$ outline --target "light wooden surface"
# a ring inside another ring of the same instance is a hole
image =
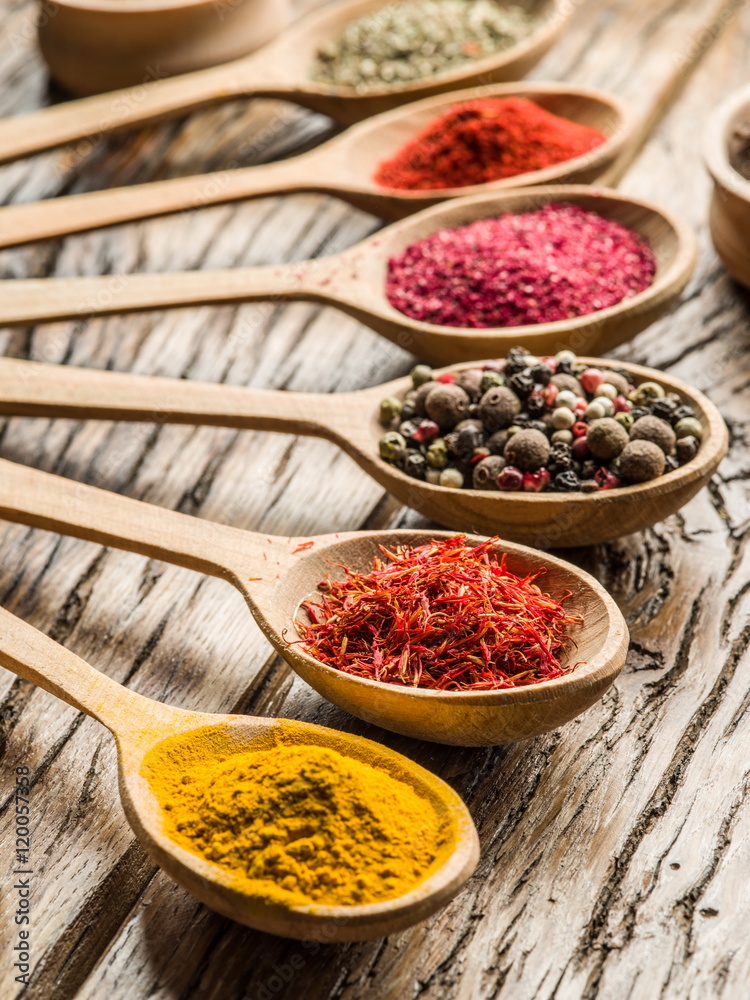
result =
[[[202,730],[213,730],[212,744],[218,761],[244,750],[260,736],[273,744],[284,741],[273,735],[276,719],[192,712],[150,700],[117,683],[5,609],[0,609],[0,664],[107,726],[114,737],[118,752],[120,794],[126,816],[142,847],[178,884],[218,913],[248,926],[295,939],[340,942],[380,938],[424,920],[449,901],[472,874],[480,854],[477,833],[466,806],[452,788],[409,759],[361,737],[303,723],[294,732],[300,744],[323,745],[379,769],[408,784],[434,807],[445,824],[447,843],[425,880],[397,898],[356,906],[323,905],[282,908],[246,892],[233,874],[182,848],[165,829],[164,812],[149,783],[147,758],[168,740],[179,742]]]
[[[442,749],[366,728],[325,703],[280,663],[248,617],[241,597],[224,583],[143,558],[8,525],[3,532],[0,601],[133,689],[189,709],[292,716],[378,737],[442,775],[466,798],[479,828],[483,854],[476,876],[448,909],[418,928],[366,945],[310,948],[248,931],[208,912],[170,883],[135,846],[117,801],[115,749],[96,725],[23,682],[4,674],[2,844],[8,861],[12,845],[12,768],[26,762],[33,773],[36,973],[25,1000],[102,1000],[284,997],[290,1000],[482,1000],[533,997],[542,1000],[745,1000],[750,967],[747,945],[750,812],[747,805],[748,575],[748,400],[750,377],[747,300],[720,268],[706,231],[710,183],[700,161],[701,129],[723,94],[745,83],[750,49],[748,10],[722,0],[587,0],[574,6],[569,31],[534,74],[609,88],[648,117],[654,97],[671,93],[675,71],[690,77],[678,103],[623,180],[623,190],[684,214],[699,231],[702,257],[679,310],[617,352],[629,360],[665,369],[707,393],[731,425],[730,451],[717,476],[677,517],[624,542],[571,553],[612,591],[628,619],[634,639],[627,665],[609,695],[576,723],[525,744],[491,750]],[[225,523],[283,535],[421,523],[394,504],[344,455],[328,442],[222,429],[12,420],[0,439],[2,456]],[[412,360],[371,332],[329,310],[298,304],[211,309],[2,331],[0,345],[6,355],[119,370],[306,391],[342,391],[372,385],[404,373]],[[62,276],[272,263],[347,247],[378,224],[334,200],[305,196],[214,209],[1,254],[4,277]],[[241,165],[284,154],[330,132],[326,122],[280,104],[258,103],[214,110],[187,121],[9,166],[0,175],[4,198],[14,201]],[[28,111],[44,102],[44,72],[30,53],[28,4],[3,0],[0,114]],[[19,995],[5,963],[4,993]],[[3,956],[12,944],[3,921]]]
[[[728,448],[728,430],[718,410],[703,393],[654,369],[618,362],[629,374],[633,385],[656,380],[692,407],[704,430],[700,448],[693,460],[653,481],[590,494],[505,492],[447,488],[414,479],[379,458],[378,444],[384,430],[377,418],[379,401],[388,395],[400,398],[413,386],[409,376],[353,393],[314,394],[276,391],[102,371],[0,358],[0,413],[12,415],[182,423],[285,432],[326,438],[337,444],[397,500],[439,524],[462,531],[468,530],[546,549],[604,542],[648,528],[677,512],[711,480]],[[606,368],[606,360],[580,356],[587,364]]]

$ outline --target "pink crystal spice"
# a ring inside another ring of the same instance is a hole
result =
[[[553,203],[535,211],[481,220],[459,228],[441,230],[413,244],[390,260],[385,291],[394,308],[417,320],[445,326],[483,328],[528,325],[564,320],[602,310],[643,291],[653,282],[657,262],[648,241],[635,232],[610,219],[568,203]]]

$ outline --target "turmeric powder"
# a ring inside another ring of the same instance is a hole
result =
[[[229,728],[210,727],[167,739],[147,755],[143,770],[164,812],[165,831],[178,845],[232,873],[234,886],[246,894],[289,908],[304,905],[358,905],[395,898],[413,889],[441,865],[454,846],[454,833],[440,806],[440,794],[418,786],[404,774],[397,776],[358,757],[345,755],[320,736],[319,743],[311,742],[312,727],[282,721],[248,743],[238,746]]]

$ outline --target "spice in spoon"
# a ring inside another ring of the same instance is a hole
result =
[[[415,547],[400,546],[391,551],[381,548],[383,558],[376,557],[368,574],[344,568],[344,580],[329,579],[320,583],[321,601],[308,600],[301,604],[309,619],[295,623],[307,649],[318,660],[347,674],[400,686],[446,691],[486,691],[527,686],[559,677],[573,668],[565,659],[573,644],[567,629],[582,624],[582,619],[564,609],[565,593],[558,600],[542,591],[535,582],[542,572],[519,577],[507,568],[505,555],[494,552],[499,540],[492,538],[473,547],[461,535]]]
[[[504,5],[493,0],[411,0],[381,7],[349,23],[339,37],[319,48],[311,77],[319,82],[362,90],[385,86],[398,86],[445,72],[469,62],[486,58],[512,46],[530,33],[538,20],[518,6]]]
[[[404,895],[425,880],[446,860],[456,842],[452,826],[440,809],[440,791],[414,785],[406,774],[394,774],[361,757],[347,756],[328,746],[311,744],[309,731],[284,720],[238,750],[230,731],[213,726],[166,739],[146,756],[143,772],[164,812],[165,833],[183,848],[229,873],[233,888],[268,904],[290,908],[314,903],[347,906],[379,902]]]
[[[649,379],[633,384],[629,372],[601,363],[593,366],[578,359],[574,353],[565,349],[553,357],[535,357],[521,347],[513,347],[505,358],[457,371],[437,373],[424,364],[413,368],[411,389],[401,398],[390,396],[381,401],[378,417],[385,431],[379,442],[380,458],[411,476],[437,486],[507,492],[573,492],[594,493],[655,479],[692,461],[700,449],[705,427],[688,401]]]
[[[656,270],[656,257],[645,238],[616,221],[570,203],[551,203],[538,210],[483,219],[455,229],[442,229],[414,243],[389,260],[385,294],[394,308],[415,320],[449,327],[490,328],[532,325],[561,321],[603,310],[640,293],[652,283]]]
[[[412,140],[405,145],[391,158],[379,164],[374,180],[382,186],[406,190],[435,190],[482,184],[546,168],[585,154],[605,142],[606,136],[597,130],[555,115],[524,97],[478,99],[458,104],[431,122]]]

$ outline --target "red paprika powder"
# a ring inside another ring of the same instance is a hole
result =
[[[525,98],[480,99],[458,104],[436,119],[392,157],[379,165],[374,178],[379,185],[397,189],[421,190],[442,189],[481,184],[545,168],[581,155],[602,144],[608,137],[595,129],[561,118]]]

